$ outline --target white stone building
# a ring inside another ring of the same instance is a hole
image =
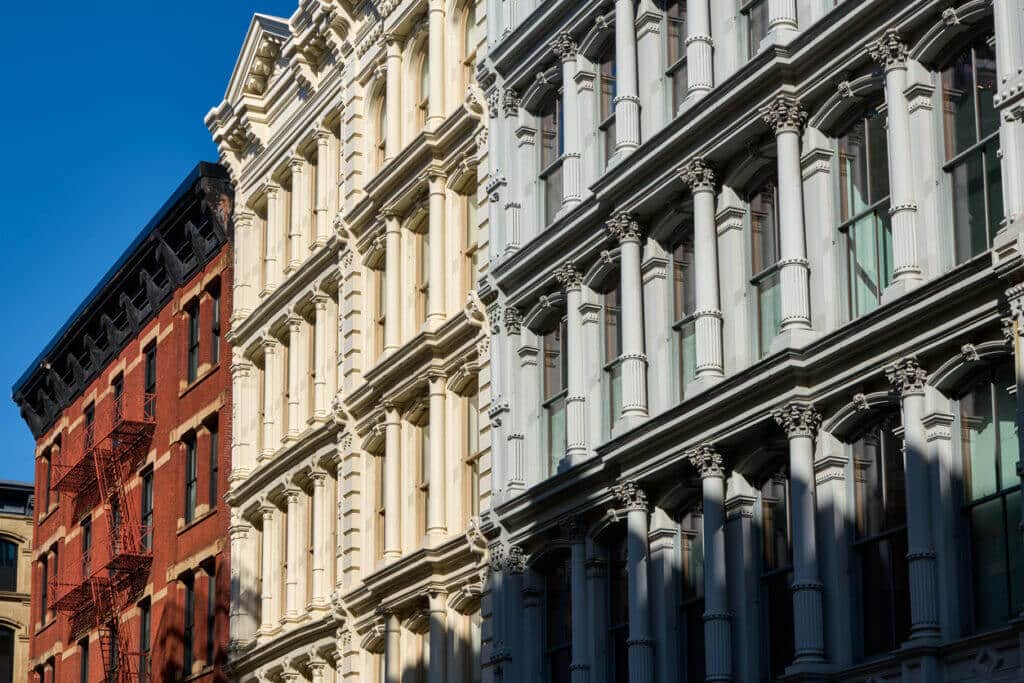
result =
[[[1023,418],[1024,228],[1024,1],[1015,0],[487,0],[488,55],[478,75],[491,107],[490,266],[485,291],[492,311],[492,505],[483,522],[493,573],[484,590],[485,680],[588,683],[804,680],[808,681],[1024,681],[1024,582],[1019,425]]]
[[[486,17],[474,0],[412,0],[386,3],[302,0],[290,19],[257,15],[252,21],[224,99],[205,119],[237,186],[236,265],[231,339],[235,396],[231,482],[232,678],[242,681],[471,683],[479,678],[481,565],[484,549],[477,533],[479,508],[488,504],[490,466],[487,422],[489,325],[474,289],[486,268],[487,226],[485,202],[487,130],[485,104],[474,80],[480,29]]]

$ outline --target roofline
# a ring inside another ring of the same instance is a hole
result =
[[[21,490],[27,492],[34,492],[34,485],[31,483],[9,480],[0,480],[0,490],[8,489]]]
[[[51,353],[70,331],[75,322],[94,303],[136,252],[156,230],[173,208],[195,184],[200,178],[209,177],[224,179],[230,178],[224,168],[213,162],[200,161],[196,164],[126,249],[85,298],[12,386],[12,396],[16,396]]]

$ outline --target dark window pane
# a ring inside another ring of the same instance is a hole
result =
[[[947,159],[952,158],[977,142],[977,134],[973,88],[972,63],[972,52],[968,49],[943,71],[943,109],[945,120]]]
[[[999,117],[994,105],[994,98],[997,88],[996,56],[993,49],[989,47],[986,41],[980,41],[975,48],[975,85],[978,102],[980,136],[981,140],[999,130]]]
[[[1004,521],[1004,499],[997,498],[971,508],[970,523],[972,543],[972,574],[973,580],[975,624],[977,628],[984,629],[999,625],[1008,619],[1010,602],[1007,561],[1007,531]]]

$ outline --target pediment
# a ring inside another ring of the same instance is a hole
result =
[[[291,36],[289,20],[262,14],[255,14],[248,30],[225,95],[225,100],[230,103],[239,103],[245,95],[262,96],[266,91],[272,78],[278,67],[283,45]]]

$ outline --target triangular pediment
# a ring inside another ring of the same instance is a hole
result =
[[[237,104],[246,95],[262,96],[266,91],[277,68],[282,48],[291,35],[288,19],[255,13],[251,23],[232,74],[224,99],[232,105]]]

